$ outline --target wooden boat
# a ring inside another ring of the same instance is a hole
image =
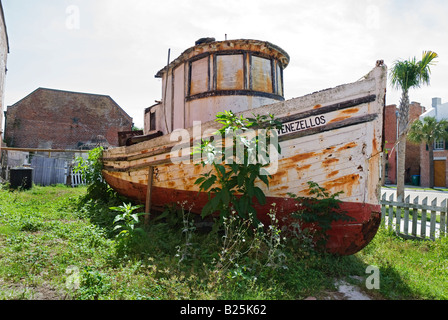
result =
[[[270,224],[267,214],[275,202],[279,220],[296,210],[296,201],[289,197],[288,192],[301,196],[308,196],[308,181],[314,181],[332,193],[343,192],[339,197],[342,202],[341,207],[354,221],[334,221],[328,235],[327,250],[335,254],[346,255],[354,254],[366,246],[374,238],[380,223],[379,193],[381,184],[381,167],[383,136],[383,111],[385,103],[387,67],[379,60],[375,68],[360,80],[297,98],[260,107],[254,110],[248,110],[240,113],[247,118],[254,114],[272,114],[283,123],[279,136],[281,151],[278,162],[278,170],[273,174],[268,188],[261,181],[257,184],[265,193],[268,202],[262,206],[254,199],[257,216],[263,223]],[[190,162],[190,156],[171,152],[180,142],[171,140],[170,133],[159,137],[132,145],[106,150],[103,155],[103,176],[113,189],[126,197],[145,203],[148,195],[152,209],[162,209],[166,204],[186,202],[193,212],[200,213],[208,198],[207,193],[201,193],[194,181],[209,169]],[[214,120],[201,125],[200,134],[213,132],[220,127]],[[197,128],[191,127],[186,129],[190,137],[197,135]]]

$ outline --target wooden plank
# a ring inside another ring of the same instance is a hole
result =
[[[404,234],[407,235],[409,234],[408,230],[409,224],[409,206],[405,206],[404,213]],[[408,195],[405,199],[405,205],[410,203],[410,196]]]
[[[431,212],[430,229],[430,238],[431,240],[435,240],[435,235],[436,219],[437,211],[433,210]],[[432,205],[436,206],[437,202],[437,198],[436,198],[432,201]]]
[[[1,150],[12,151],[31,152],[46,152],[50,153],[54,152],[59,153],[66,153],[64,152],[71,153],[87,153],[91,151],[92,150],[82,150],[62,149],[47,149],[27,148],[15,148],[5,147],[1,147]]]
[[[427,210],[422,210],[421,217],[421,237],[425,238],[426,236],[426,228],[427,220],[426,222],[427,216]],[[422,201],[423,206],[424,205],[427,205],[428,197],[425,197]]]
[[[397,206],[396,213],[396,233],[399,234],[401,233],[401,218],[402,208],[401,206]]]
[[[418,209],[414,207],[412,211],[412,234],[415,238],[417,236],[417,232],[418,216]],[[418,196],[414,198],[413,203],[413,204],[417,205],[418,203],[419,198]]]
[[[393,217],[393,208],[395,207],[390,205],[389,208],[388,225],[390,229],[392,227]],[[393,199],[393,194],[391,194],[389,199],[392,201]],[[398,211],[398,208],[397,209]]]
[[[385,192],[382,196],[381,209],[381,218],[383,222],[385,221],[386,213],[386,203],[385,205],[386,198],[386,194]]]
[[[441,236],[445,236],[447,231],[447,223],[446,218],[448,211],[448,203],[445,198],[444,202],[442,202],[442,206],[443,204],[445,208],[445,210],[442,210],[440,214],[440,234]]]

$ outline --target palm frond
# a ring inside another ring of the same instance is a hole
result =
[[[396,60],[391,69],[390,76],[390,81],[392,86],[396,89],[407,91],[411,88],[419,88],[423,84],[429,84],[430,77],[431,71],[430,66],[436,64],[434,60],[438,57],[437,53],[430,51],[424,51],[422,57],[422,61],[417,61],[415,57],[411,58],[407,60]]]

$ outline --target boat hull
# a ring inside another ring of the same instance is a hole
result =
[[[340,255],[351,255],[361,250],[372,240],[376,233],[380,224],[381,217],[380,206],[376,205],[354,202],[341,202],[340,207],[341,211],[347,216],[352,218],[353,220],[346,222],[333,222],[331,229],[326,233],[329,237],[327,243],[326,248],[328,252]],[[208,194],[202,192],[181,190],[159,187],[152,187],[151,203],[152,209],[161,211],[165,209],[165,205],[174,203],[178,205],[182,205],[193,213],[200,214],[203,207],[208,202]],[[257,211],[257,218],[265,225],[270,225],[270,219],[268,214],[275,203],[275,208],[279,208],[276,216],[281,226],[285,225],[285,221],[290,220],[290,214],[297,211],[296,201],[290,198],[267,196],[265,205],[260,205],[254,199],[254,206]],[[104,177],[109,184],[114,186],[114,189],[124,196],[139,202],[144,203],[146,198],[147,190],[147,184],[133,183],[104,173]]]
[[[274,202],[279,222],[297,210],[296,201],[290,197],[289,192],[301,197],[309,197],[309,181],[315,182],[332,194],[341,193],[338,199],[342,201],[341,210],[354,219],[350,221],[335,221],[328,232],[327,251],[342,255],[354,254],[366,246],[374,237],[380,224],[379,194],[381,183],[381,174],[383,135],[383,116],[387,71],[385,65],[379,64],[363,80],[272,105],[240,114],[245,117],[250,117],[255,113],[262,114],[271,113],[284,124],[278,134],[281,151],[275,164],[267,187],[261,180],[255,183],[266,195],[267,203],[261,207],[254,198],[253,206],[257,211],[257,218],[266,225],[270,223],[268,214]],[[208,200],[208,194],[201,192],[195,182],[198,177],[210,171],[210,167],[194,164],[188,153],[176,148],[180,145],[192,146],[198,131],[201,138],[212,135],[219,128],[216,122],[208,122],[200,127],[187,129],[187,139],[179,141],[168,135],[134,145],[105,151],[103,155],[103,177],[120,194],[143,203],[149,198],[152,208],[161,208],[172,203],[183,203],[199,214]],[[152,186],[148,193],[149,180]],[[149,172],[153,173],[150,180]]]

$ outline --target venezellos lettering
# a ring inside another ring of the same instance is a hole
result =
[[[321,115],[323,116],[314,117],[303,119],[288,123],[282,125],[282,129],[278,130],[278,134],[285,134],[289,133],[296,132],[312,128],[326,124],[326,121],[325,116]]]

